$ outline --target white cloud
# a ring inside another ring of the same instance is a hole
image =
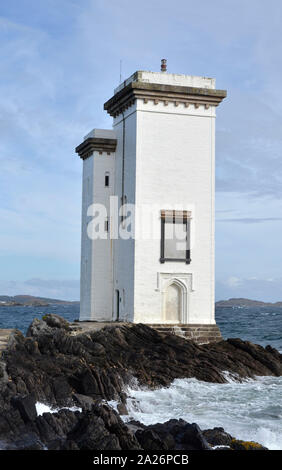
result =
[[[241,280],[238,278],[234,276],[232,276],[226,280],[225,283],[227,286],[232,287],[232,288],[237,287],[241,285]]]

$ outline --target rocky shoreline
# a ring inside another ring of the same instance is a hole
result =
[[[80,332],[79,325],[70,323],[56,315],[47,315],[41,320],[35,319],[30,326],[26,337],[18,331],[12,333],[0,359],[0,449],[103,449],[186,450],[237,449],[241,450],[264,449],[260,444],[239,441],[219,427],[212,430],[202,430],[196,425],[180,420],[171,420],[166,423],[148,426],[135,422],[124,423],[117,412],[104,402],[117,399],[119,414],[125,413],[126,396],[124,392],[125,386],[137,379],[139,384],[154,388],[168,386],[175,378],[194,378],[204,381],[218,383],[226,383],[226,371],[238,381],[248,377],[272,375],[282,376],[282,355],[270,346],[265,348],[239,339],[230,339],[203,345],[199,345],[175,335],[162,333],[142,324],[112,325],[97,331]],[[82,411],[63,409],[55,413],[46,413],[37,417],[35,402],[44,403],[57,408],[78,406]]]

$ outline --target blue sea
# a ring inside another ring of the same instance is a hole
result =
[[[127,406],[130,414],[123,420],[136,419],[146,424],[166,421],[172,418],[182,418],[189,422],[196,422],[203,429],[220,426],[238,439],[258,441],[270,449],[282,449],[282,377],[259,377],[254,380],[247,380],[240,384],[227,375],[227,384],[213,384],[199,381],[195,379],[177,379],[169,387],[158,390],[152,390],[136,385],[127,390],[128,395]],[[265,346],[269,344],[282,352],[282,308],[266,307],[235,307],[231,308],[217,307],[216,312],[216,320],[224,338],[237,337]],[[0,328],[19,328],[24,334],[34,317],[40,318],[47,313],[57,313],[71,322],[79,318],[79,304],[73,305],[54,305],[46,307],[0,307]]]
[[[0,306],[0,328],[16,328],[25,334],[26,334],[28,328],[33,319],[36,318],[41,319],[45,315],[49,313],[56,314],[60,315],[66,319],[71,322],[79,318],[79,304],[72,304],[68,305],[54,304],[50,304],[50,306],[39,307],[29,306],[20,306],[10,307]]]
[[[237,337],[265,346],[269,344],[282,352],[282,308],[266,307],[236,307],[230,308],[216,307],[216,320],[219,327],[224,338]],[[17,328],[25,334],[29,325],[35,317],[40,318],[48,313],[54,313],[66,318],[69,322],[79,318],[79,304],[67,305],[58,305],[60,304],[43,307],[23,307],[19,306],[11,307],[5,307],[0,305],[0,328]]]
[[[278,308],[270,306],[272,307],[235,307],[231,308],[217,307],[216,310],[216,320],[221,332],[222,336],[226,339],[230,337],[235,337],[250,341],[263,346],[270,345],[282,352],[282,307]]]

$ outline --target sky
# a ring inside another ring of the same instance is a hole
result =
[[[280,90],[282,71],[282,3],[278,0],[203,0],[199,2],[187,0],[142,0],[59,0],[0,0],[0,228],[0,295],[30,294],[75,300],[79,298],[81,199],[81,180],[82,164],[74,149],[92,128],[111,128],[111,119],[103,110],[103,105],[120,81],[120,61],[122,61],[122,79],[128,78],[135,70],[159,71],[160,59],[167,58],[168,72],[215,77],[217,89],[227,89],[228,97],[217,109],[216,134],[216,298],[245,297],[270,301],[282,300],[282,97]]]

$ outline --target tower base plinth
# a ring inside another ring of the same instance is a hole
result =
[[[174,334],[185,338],[186,339],[192,340],[198,344],[204,344],[221,341],[223,339],[220,332],[219,327],[215,324],[210,325],[208,324],[149,324],[147,325],[155,329],[160,332]]]

